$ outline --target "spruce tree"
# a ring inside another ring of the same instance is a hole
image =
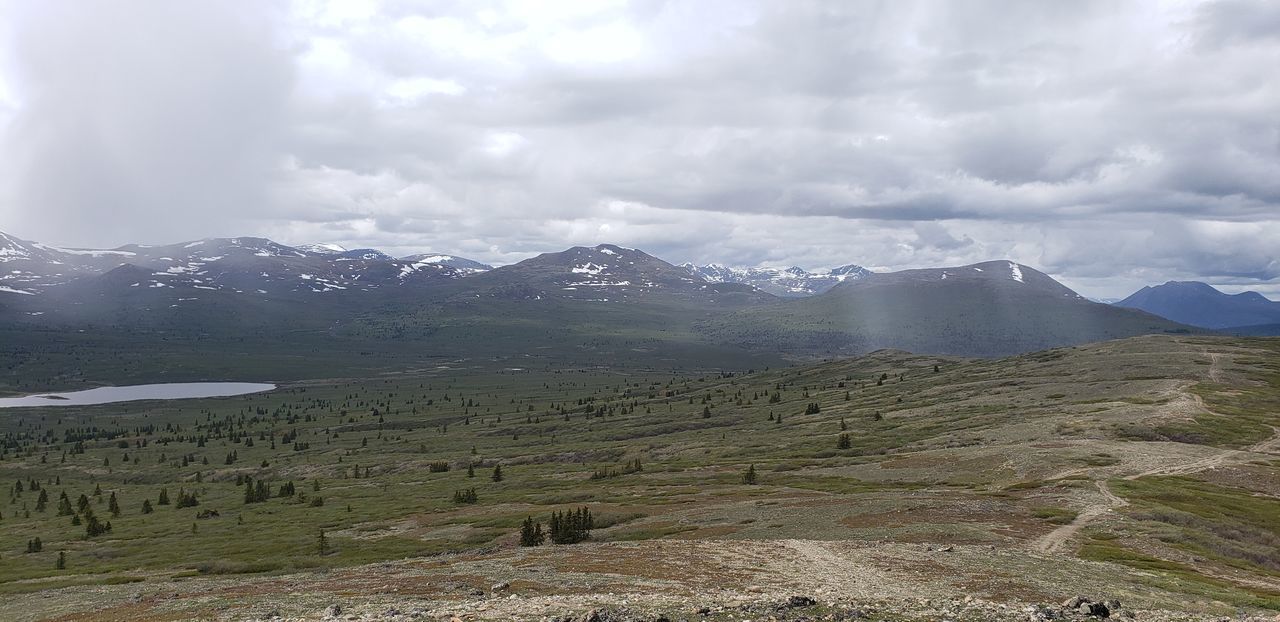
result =
[[[499,482],[503,480],[503,475],[501,465],[497,464],[494,468],[491,478],[493,482]]]
[[[532,517],[527,517],[522,524],[520,539],[520,546],[527,547],[540,546],[545,540],[545,534],[543,533],[541,524],[533,521]]]
[[[757,474],[753,463],[751,464],[742,476],[743,483],[749,485],[755,485],[757,482]]]

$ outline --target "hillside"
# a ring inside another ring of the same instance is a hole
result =
[[[99,619],[329,617],[364,619],[616,619],[800,619],[1027,620],[1029,610],[1057,619],[1086,619],[1061,603],[1081,594],[1143,621],[1273,617],[1280,604],[1275,553],[1280,367],[1276,340],[1155,336],[1065,348],[994,360],[967,360],[884,351],[856,359],[764,371],[689,375],[611,368],[544,371],[445,369],[287,384],[274,392],[234,398],[66,409],[16,410],[0,421],[7,440],[0,477],[29,488],[0,502],[0,588],[7,592],[0,613],[12,621],[95,614]],[[517,534],[526,517],[547,525],[551,513],[585,507],[596,517],[586,542],[520,547]],[[114,524],[111,533],[92,537],[56,510],[62,491]],[[245,477],[264,484],[268,497],[246,501]],[[49,508],[24,514],[37,500],[32,480],[49,493]],[[193,494],[197,505],[158,504],[161,489],[171,498]],[[79,441],[63,460],[41,460]],[[66,551],[66,569],[53,568],[59,551]],[[456,502],[456,492],[470,490],[476,500]],[[22,552],[37,535],[44,549]]]
[[[1244,292],[1232,295],[1224,293],[1205,283],[1170,281],[1158,286],[1147,286],[1115,304],[1121,307],[1139,309],[1181,323],[1212,329],[1230,329],[1252,327],[1280,323],[1280,302],[1271,301],[1257,292]]]
[[[1038,270],[1008,261],[994,261],[965,266],[875,274],[840,284],[823,295],[736,312],[701,324],[699,328],[713,341],[751,348],[771,348],[799,355],[850,355],[889,347],[913,352],[975,356],[999,356],[1151,333],[1189,332],[1195,329],[1141,312],[1090,302]]]

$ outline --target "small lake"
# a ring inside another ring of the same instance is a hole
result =
[[[41,394],[18,397],[0,398],[0,408],[26,407],[81,406],[144,400],[164,400],[221,397],[234,396],[267,391],[277,388],[275,384],[228,382],[205,382],[201,383],[177,383],[153,384],[113,387],[102,387],[79,391]]]

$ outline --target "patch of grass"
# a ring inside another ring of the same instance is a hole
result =
[[[1032,510],[1032,515],[1036,518],[1054,524],[1062,525],[1069,524],[1075,519],[1078,513],[1072,510],[1054,507],[1039,507]]]
[[[1097,561],[1115,563],[1147,572],[1150,576],[1149,580],[1154,586],[1172,591],[1193,594],[1239,606],[1260,607],[1270,609],[1280,609],[1280,593],[1239,586],[1225,581],[1204,575],[1185,565],[1136,552],[1107,541],[1093,540],[1084,545],[1079,553],[1082,558]]]

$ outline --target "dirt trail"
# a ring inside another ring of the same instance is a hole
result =
[[[1280,454],[1280,428],[1271,425],[1274,432],[1273,437],[1246,448],[1246,451],[1255,453],[1276,454]]]
[[[1113,494],[1105,481],[1099,480],[1094,483],[1107,502],[1106,506],[1101,505],[1090,507],[1082,512],[1069,524],[1060,527],[1040,538],[1034,544],[1034,548],[1043,553],[1052,553],[1057,551],[1078,532],[1098,517],[1112,509],[1128,505],[1126,501]]]
[[[1280,428],[1272,426],[1275,434],[1270,438],[1240,450],[1224,449],[1212,455],[1181,464],[1167,465],[1124,476],[1124,480],[1134,480],[1149,476],[1185,475],[1213,469],[1233,463],[1248,461],[1257,453],[1275,454],[1280,453]],[[1090,523],[1110,510],[1129,504],[1111,492],[1105,480],[1096,480],[1095,485],[1108,504],[1093,506],[1084,510],[1069,524],[1058,528],[1034,542],[1034,548],[1040,552],[1051,553],[1060,550],[1073,536]],[[1216,383],[1222,383],[1222,354],[1206,352],[1211,362],[1208,372],[1209,379]],[[1208,411],[1199,395],[1189,394],[1200,407]]]
[[[1222,377],[1222,354],[1215,352],[1206,352],[1210,358],[1210,367],[1208,373],[1209,378],[1212,382],[1221,384],[1223,382]]]

